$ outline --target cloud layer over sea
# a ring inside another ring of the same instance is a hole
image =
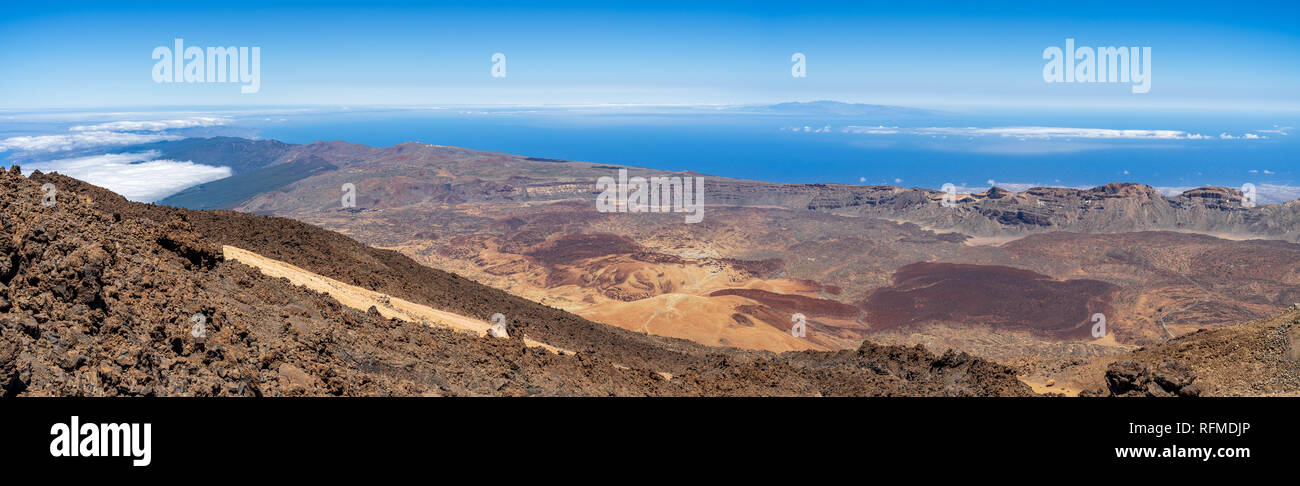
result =
[[[216,167],[185,161],[157,159],[158,152],[108,154],[55,160],[27,165],[24,169],[39,170],[43,172],[55,172],[109,189],[133,201],[148,202],[157,201],[188,187],[232,176],[230,167]]]
[[[128,146],[186,138],[176,130],[218,126],[225,124],[228,118],[203,116],[160,120],[127,120],[71,126],[62,134],[19,136],[0,139],[0,152],[11,152],[34,158],[39,161],[24,164],[24,171],[56,172],[112,190],[133,201],[150,202],[159,200],[191,186],[232,176],[232,169],[184,161],[160,159],[157,151],[114,153],[60,157],[61,153]]]

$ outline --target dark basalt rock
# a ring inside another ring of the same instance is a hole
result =
[[[1199,396],[1202,392],[1194,383],[1196,375],[1187,365],[1171,360],[1165,360],[1153,367],[1130,360],[1125,360],[1110,364],[1105,374],[1108,390],[1111,396],[1131,397],[1135,396],[1158,397],[1183,396]]]

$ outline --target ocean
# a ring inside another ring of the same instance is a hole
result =
[[[367,112],[295,117],[257,125],[258,136],[295,143],[337,139],[381,147],[411,141],[550,158],[621,164],[669,170],[689,170],[710,175],[795,183],[883,184],[937,188],[948,182],[961,187],[987,186],[990,180],[1013,189],[1028,185],[1093,186],[1110,182],[1137,182],[1170,189],[1211,185],[1238,187],[1245,183],[1293,186],[1300,178],[1297,169],[1300,141],[1289,127],[1298,126],[1296,118],[1269,116],[1229,116],[1211,113],[1172,113],[1063,115],[1023,113],[984,115],[940,113],[893,116],[779,115],[693,112],[644,114],[423,111],[419,112]],[[1167,130],[1187,133],[1184,137],[1119,138],[1125,134],[1104,133],[1079,136],[1017,136],[971,130],[1023,126],[1120,130]]]

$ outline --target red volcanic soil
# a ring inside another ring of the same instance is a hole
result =
[[[573,234],[562,236],[524,254],[545,265],[570,264],[589,258],[619,254],[632,254],[638,251],[639,247],[634,241],[627,237],[609,234]]]
[[[803,313],[809,316],[819,316],[849,318],[854,318],[861,312],[857,307],[832,300],[789,294],[784,294],[755,289],[722,289],[708,295],[712,296],[735,295],[745,297],[782,311]]]
[[[873,329],[886,329],[934,321],[990,325],[994,327],[1029,331],[1052,338],[1065,339],[1090,337],[1092,315],[1099,312],[1113,317],[1114,312],[1108,301],[1120,287],[1109,283],[1095,280],[1075,280],[1059,281],[1035,272],[1010,267],[943,263],[915,263],[900,268],[894,273],[891,286],[878,289],[868,297],[864,307]]]

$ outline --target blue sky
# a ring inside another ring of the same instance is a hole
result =
[[[931,107],[992,106],[1044,108],[1176,108],[1298,111],[1300,105],[1300,8],[1295,2],[1138,2],[1014,2],[992,7],[973,2],[861,2],[849,5],[821,2],[707,4],[694,2],[623,5],[608,2],[536,4],[532,2],[407,5],[380,1],[355,7],[329,2],[287,4],[224,2],[208,6],[193,2],[106,5],[82,4],[8,6],[0,21],[0,110],[177,106],[540,104],[739,104],[822,99]],[[181,37],[188,46],[258,46],[262,49],[260,93],[246,95],[230,84],[158,84],[151,79],[153,49]],[[1133,94],[1127,84],[1048,84],[1042,80],[1043,48],[1063,45],[1068,36],[1082,46],[1151,46],[1153,89],[1148,94]],[[797,51],[807,54],[807,78],[792,78],[790,56]],[[507,77],[491,78],[492,53],[507,55]]]

